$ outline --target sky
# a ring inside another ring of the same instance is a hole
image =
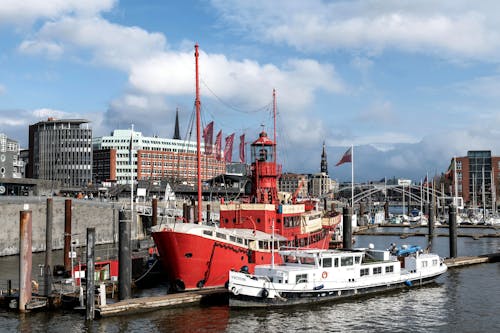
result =
[[[196,139],[193,124],[195,92],[194,44],[198,43],[202,125],[214,120],[216,132],[243,134],[252,142],[262,128],[273,135],[272,94],[276,88],[278,158],[285,172],[319,173],[323,142],[326,148],[330,177],[339,181],[351,181],[351,163],[335,166],[349,146],[354,145],[354,181],[378,180],[385,177],[417,180],[446,171],[453,156],[466,156],[468,150],[491,150],[493,155],[499,155],[500,129],[500,6],[499,1],[431,0],[412,1],[378,0],[351,1],[287,0],[199,0],[174,1],[104,0],[0,0],[0,131],[27,147],[29,125],[51,117],[89,119],[94,136],[110,135],[111,130],[133,128],[146,136],[172,137],[176,109],[179,113],[182,138]]]

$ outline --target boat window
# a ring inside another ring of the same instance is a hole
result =
[[[381,267],[374,267],[373,270],[373,274],[381,274],[382,270]]]
[[[439,265],[438,264],[438,260],[437,259],[433,259],[432,261],[432,265],[435,266]]]
[[[238,243],[242,244],[243,242],[242,238],[237,237],[239,238],[236,239]]]
[[[369,274],[369,268],[363,268],[365,269],[361,269],[360,272],[360,276],[370,275]]]
[[[424,267],[424,268],[428,266],[428,262],[426,261],[422,261],[422,267]]]
[[[261,219],[259,218],[257,218],[257,223],[260,223],[261,221]]]
[[[204,230],[203,233],[204,234],[206,235],[213,236],[213,232],[208,230]]]
[[[226,239],[226,235],[222,233],[216,233],[216,235],[217,237],[222,239]]]
[[[358,264],[359,264],[361,260],[360,261],[360,256],[356,256],[355,259],[355,263]]]
[[[299,283],[307,283],[307,274],[297,274],[296,277],[296,281],[297,285]]]
[[[322,266],[325,267],[332,267],[332,258],[323,258],[322,262]]]
[[[301,264],[308,265],[315,265],[315,261],[314,258],[306,257],[300,257],[299,259]]]
[[[341,260],[341,265],[342,267],[347,266],[352,266],[353,264],[353,257],[342,257]]]
[[[385,267],[385,271],[386,273],[390,273],[394,271],[394,266],[390,265],[392,266],[387,266]]]
[[[230,241],[236,242],[236,237],[234,236],[230,236]]]
[[[339,267],[339,258],[334,258],[334,267]]]
[[[280,222],[281,224],[281,219],[279,217],[277,220],[278,225]]]

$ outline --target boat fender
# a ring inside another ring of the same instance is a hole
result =
[[[231,290],[234,295],[238,295],[240,291],[239,290],[238,288],[234,287],[233,286]]]
[[[407,280],[404,282],[406,286],[411,287],[412,286],[412,282],[409,280]]]
[[[322,278],[325,279],[327,278],[328,274],[325,270],[322,274]]]
[[[262,291],[261,296],[262,294],[262,298],[267,298],[269,296],[269,292],[268,290],[264,288]]]

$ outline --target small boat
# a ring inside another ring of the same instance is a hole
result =
[[[250,274],[246,271],[231,271],[229,275],[230,307],[259,307],[282,306],[329,301],[396,289],[423,285],[433,281],[437,277],[445,272],[448,268],[437,254],[424,253],[420,247],[416,246],[396,248],[394,244],[390,250],[375,250],[372,245],[369,249],[333,250],[309,249],[290,249],[279,251],[283,264],[279,265],[259,265],[255,267],[255,274]]]

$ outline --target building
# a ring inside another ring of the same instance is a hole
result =
[[[10,139],[4,134],[0,132],[0,178],[21,178],[23,174],[24,164],[20,157],[20,151],[18,142],[14,140]]]
[[[92,131],[88,125],[89,121],[82,119],[59,119],[50,118],[46,121],[42,121],[29,126],[29,161],[27,171],[27,177],[32,178],[59,181],[62,187],[71,188],[80,188],[88,185],[92,180]]]
[[[297,198],[303,198],[308,197],[308,192],[309,188],[308,183],[308,177],[307,175],[292,173],[283,173],[279,181],[279,191],[284,192],[295,193],[298,189]]]
[[[329,193],[333,191],[333,182],[329,176],[325,173],[321,172],[320,173],[312,174],[309,179],[309,194],[314,197],[322,197]]]
[[[481,151],[468,151],[466,156],[456,158],[456,176],[458,196],[463,198],[465,204],[470,207],[481,207],[485,206],[489,208],[496,205],[499,191],[498,190],[500,183],[500,157],[491,156],[491,151],[487,150]],[[451,196],[455,196],[455,177],[453,177],[454,170],[449,170],[450,179],[446,184],[445,192]],[[450,163],[452,167],[453,158]]]
[[[141,132],[129,130],[115,130],[109,135],[93,139],[94,156],[95,160],[94,165],[95,178],[101,181],[113,181],[119,184],[129,184],[132,176],[136,180],[150,180],[154,181],[166,179],[174,183],[197,184],[197,151],[196,142],[176,139],[161,138],[157,136],[149,137],[143,136]],[[225,161],[216,159],[215,154],[205,155],[202,143],[201,156],[202,181],[205,181],[225,172]],[[130,154],[130,141],[132,137],[132,157]],[[131,169],[130,156],[132,162],[132,171]]]

